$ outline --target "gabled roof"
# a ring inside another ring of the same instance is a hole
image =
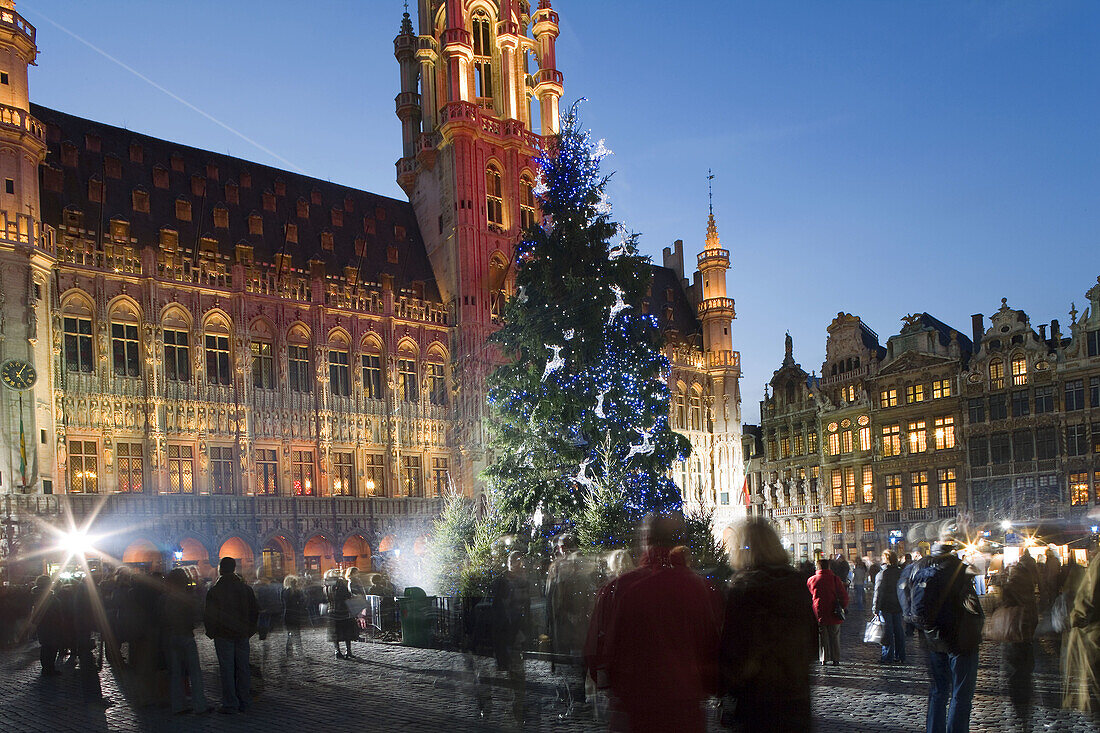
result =
[[[176,229],[181,247],[194,249],[200,237],[214,238],[221,253],[232,257],[238,243],[251,245],[257,261],[271,262],[277,253],[291,254],[293,266],[305,269],[310,259],[324,260],[328,273],[342,274],[345,267],[356,268],[359,281],[379,282],[383,273],[393,276],[396,289],[423,283],[423,298],[438,301],[440,297],[412,207],[406,202],[217,153],[186,146],[31,104],[31,113],[47,126],[48,154],[42,169],[41,201],[43,221],[54,226],[61,225],[66,207],[83,212],[85,229],[103,232],[113,217],[129,222],[131,235],[140,246],[157,246],[161,227]],[[136,188],[148,193],[149,213],[135,211],[132,194]],[[89,183],[95,178],[105,185],[103,203],[91,200]],[[176,219],[176,201],[190,201],[192,222]],[[228,210],[228,228],[215,226],[214,211],[219,206]],[[263,218],[262,234],[249,233],[249,217],[254,213]],[[161,168],[169,183],[165,189],[154,184],[154,168]],[[64,142],[75,152],[75,166],[61,156]],[[286,241],[287,224],[297,227],[297,244]],[[322,232],[332,235],[332,250],[322,249]],[[231,184],[237,185],[237,204],[228,199],[227,188]],[[264,207],[264,193],[274,196],[274,212]],[[308,206],[308,216],[299,217],[299,200]]]
[[[701,327],[699,323],[696,310],[685,292],[682,281],[673,269],[651,264],[653,278],[651,288],[652,295],[645,298],[649,313],[656,317],[662,330],[675,329],[682,338],[701,333]],[[668,318],[666,311],[668,306],[672,307],[672,317]],[[673,300],[668,302],[667,296],[671,289]]]

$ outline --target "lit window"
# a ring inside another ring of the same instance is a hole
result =
[[[857,491],[855,467],[850,466],[844,468],[844,485],[845,503],[849,505],[854,505],[857,500]]]
[[[813,517],[811,520],[811,526],[813,532],[819,533],[823,531],[823,517]]]
[[[886,476],[886,507],[887,511],[898,511],[902,509],[902,497],[901,474],[892,474]]]
[[[449,472],[448,459],[444,457],[434,457],[432,460],[432,481],[435,496],[445,496],[449,491]]]
[[[830,456],[835,456],[840,454],[840,434],[833,432],[828,434],[828,452]]]
[[[901,455],[901,445],[900,424],[895,424],[882,427],[882,452],[885,457]]]
[[[870,504],[874,502],[873,475],[872,466],[866,465],[862,467],[862,481],[861,483],[863,503]]]
[[[833,525],[833,535],[843,535],[843,520],[834,520]]]
[[[278,495],[278,468],[277,453],[275,449],[257,449],[255,454],[257,461],[257,493],[264,495]]]
[[[797,456],[803,455],[804,450],[804,439],[802,433],[799,432],[794,434],[793,439],[793,453]]]
[[[378,454],[370,454],[365,457],[364,474],[365,479],[364,484],[365,493],[369,496],[385,495],[385,472],[383,462],[383,456]]]
[[[990,389],[1000,389],[1004,387],[1004,365],[1003,361],[997,359],[990,362],[989,367]]]
[[[791,446],[790,439],[785,436],[780,439],[780,454],[782,458],[788,458],[791,454],[790,450]]]
[[[254,388],[263,389],[274,389],[274,367],[273,344],[269,342],[257,341],[252,341],[250,346],[252,361],[252,375]]]
[[[910,473],[910,479],[912,494],[912,508],[917,509],[926,509],[929,505],[929,498],[928,475],[927,471],[919,471]]]
[[[486,212],[488,224],[499,226],[503,226],[503,201],[502,178],[500,171],[491,164],[486,170]]]
[[[177,494],[194,494],[194,467],[192,445],[177,445],[169,444],[168,449],[169,482],[168,493]]]
[[[69,442],[69,485],[71,493],[98,493],[98,460],[97,443],[93,441],[83,441],[75,440]]]
[[[934,420],[934,433],[935,449],[940,450],[955,448],[954,416],[949,416],[936,417]]]
[[[418,497],[423,496],[423,491],[421,461],[419,456],[402,456],[402,476],[404,495],[411,497]]]
[[[860,427],[858,432],[859,448],[860,451],[867,451],[871,450],[871,432],[869,426]]]
[[[910,404],[924,401],[924,392],[922,383],[915,385],[906,386],[906,402]]]
[[[889,389],[887,390],[882,390],[880,394],[880,407],[885,408],[897,406],[898,402],[898,393],[897,389]]]
[[[852,452],[853,446],[853,437],[851,429],[841,432],[841,453],[848,453]]]
[[[525,230],[535,225],[536,221],[536,206],[533,191],[534,184],[528,176],[524,175],[521,179],[520,184],[520,220],[521,228]]]
[[[291,474],[293,494],[297,496],[314,496],[314,471],[313,450],[294,450],[292,454]]]
[[[1072,505],[1087,505],[1090,501],[1090,495],[1087,472],[1073,473],[1069,475],[1070,497]]]
[[[126,493],[141,493],[143,489],[143,445],[139,443],[127,443],[121,442],[116,444],[118,491]]]
[[[818,435],[815,431],[807,434],[808,447],[807,449],[809,454],[813,454],[817,453],[818,449]]]
[[[939,486],[940,507],[956,507],[957,498],[956,471],[952,468],[937,470],[937,478]]]
[[[874,524],[874,519],[870,517],[865,517],[863,520],[863,531],[866,533],[873,532],[875,527]]]
[[[211,447],[209,451],[211,474],[211,494],[235,494],[234,478],[236,474],[233,458],[233,449],[229,447]]]
[[[1013,357],[1011,364],[1012,380],[1012,386],[1021,386],[1026,385],[1028,381],[1027,372],[1027,364],[1026,359],[1022,356]]]
[[[336,496],[354,496],[354,461],[353,454],[349,452],[333,452],[333,477],[332,494]]]
[[[839,469],[834,469],[831,474],[832,502],[834,506],[840,506],[844,504],[843,483],[843,472]]]
[[[946,379],[933,381],[933,399],[938,399],[952,396],[951,395],[951,387],[950,380]]]

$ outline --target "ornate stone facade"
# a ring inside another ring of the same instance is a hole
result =
[[[511,287],[513,244],[537,212],[533,191],[541,132],[555,133],[562,78],[555,61],[556,14],[545,0],[532,12],[525,1],[419,0],[417,36],[406,13],[394,45],[402,82],[395,106],[404,133],[397,180],[410,197],[407,203],[86,120],[29,103],[25,70],[37,57],[34,28],[0,0],[0,59],[10,71],[13,104],[0,107],[0,260],[0,360],[24,360],[38,372],[33,388],[0,393],[4,418],[0,486],[4,493],[3,553],[36,536],[34,519],[91,521],[104,549],[125,561],[208,564],[222,554],[277,572],[366,563],[373,553],[418,547],[448,489],[476,496],[486,456],[484,378],[501,357],[487,343]],[[720,247],[713,214],[694,284],[684,278],[682,244],[654,272],[653,291],[640,306],[656,316],[667,333],[674,406],[696,452],[676,473],[690,505],[713,509],[727,522],[741,498],[739,356],[732,348],[733,301],[724,288],[730,253]]]

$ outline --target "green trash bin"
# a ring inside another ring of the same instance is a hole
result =
[[[423,648],[430,647],[432,639],[432,610],[434,597],[428,596],[422,588],[416,587],[407,587],[404,592],[404,597],[397,598],[400,617],[403,645]]]

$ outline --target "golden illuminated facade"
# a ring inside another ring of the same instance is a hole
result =
[[[558,17],[545,0],[532,12],[525,1],[418,3],[419,37],[407,14],[394,45],[402,84],[395,108],[405,134],[397,175],[408,203],[105,125],[29,103],[26,70],[36,59],[35,31],[6,0],[0,0],[0,83],[10,86],[9,104],[0,106],[0,276],[0,357],[33,367],[38,379],[27,389],[2,388],[4,458],[0,463],[5,556],[42,541],[31,516],[58,521],[69,511],[79,523],[97,513],[95,533],[115,532],[104,547],[127,562],[194,563],[208,573],[219,555],[238,557],[246,571],[262,566],[275,573],[368,564],[377,553],[420,546],[447,490],[477,495],[484,462],[484,378],[499,357],[486,346],[509,290],[512,244],[536,213],[531,187],[541,131],[555,132],[562,80],[553,56]],[[713,216],[694,285],[684,279],[682,244],[655,270],[653,291],[642,306],[655,315],[669,337],[674,406],[696,452],[677,472],[689,504],[714,508],[725,518],[741,500],[739,361],[730,344],[734,302],[724,292],[730,253],[720,248]]]

